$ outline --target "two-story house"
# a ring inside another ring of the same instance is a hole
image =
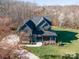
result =
[[[50,17],[40,17],[37,16],[33,17],[25,21],[24,22],[18,29],[19,32],[23,32],[30,33],[28,35],[30,39],[30,42],[38,42],[51,41],[56,41],[56,38],[57,34],[55,32],[51,31],[52,21],[48,18]],[[27,39],[26,38],[26,40],[27,40]]]

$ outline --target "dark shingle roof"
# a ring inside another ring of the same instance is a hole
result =
[[[28,27],[27,26],[28,25],[31,30],[32,28],[33,33],[32,31],[32,34],[40,34],[38,35],[42,34],[41,35],[53,36],[51,35],[57,36],[57,34],[53,32],[49,31],[46,31],[40,30],[36,28],[35,28],[37,24],[38,26],[38,22],[39,24],[42,20],[46,20],[51,26],[51,19],[47,16],[42,17],[36,16],[33,17],[25,21],[24,22],[22,26],[21,26],[19,30],[22,29],[20,30],[24,30],[25,28],[25,31]],[[33,25],[34,25],[34,26],[33,27]],[[27,24],[27,25],[26,25],[26,24]],[[27,28],[26,28],[26,27],[27,27]]]

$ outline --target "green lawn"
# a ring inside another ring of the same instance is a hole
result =
[[[35,47],[31,48],[27,48],[26,46],[26,49],[28,49],[32,52],[38,56],[42,59],[56,59],[54,58],[58,55],[72,54],[79,53],[79,30],[72,29],[68,29],[56,27],[52,27],[52,29],[56,32],[58,36],[57,37],[57,45],[52,46],[48,45],[48,46],[37,47],[33,48]],[[59,46],[59,43],[62,43],[63,45],[64,46]],[[55,58],[57,59],[59,59],[59,58]],[[60,58],[60,59],[61,59],[62,58]]]

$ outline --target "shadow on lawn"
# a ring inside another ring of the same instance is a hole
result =
[[[59,59],[60,57],[60,55],[45,55],[40,58],[47,59]]]
[[[67,43],[71,43],[73,40],[77,40],[78,38],[76,36],[78,33],[67,31],[55,31],[57,35],[57,42]]]
[[[41,56],[41,58],[46,59],[79,59],[79,53],[75,53],[75,57],[74,54],[64,54],[63,56],[61,55],[45,55]]]

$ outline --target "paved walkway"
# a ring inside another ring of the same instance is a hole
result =
[[[22,46],[31,47],[39,47],[43,45],[42,42],[38,42],[35,44],[21,44],[18,46]]]
[[[32,53],[27,51],[28,50],[22,49],[20,50],[16,50],[15,52],[19,55],[17,56],[21,59],[40,59],[40,58]]]
[[[28,53],[29,57],[28,55],[29,59],[41,59],[39,57],[29,52]]]

